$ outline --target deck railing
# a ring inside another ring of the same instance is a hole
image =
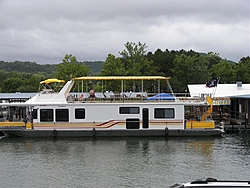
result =
[[[199,97],[190,97],[189,94],[185,93],[178,93],[173,96],[172,94],[166,93],[164,93],[168,96],[161,96],[157,97],[158,93],[137,92],[122,92],[118,93],[114,92],[96,92],[94,101],[99,102],[164,102],[182,102],[186,101],[191,102],[205,102],[205,99],[201,100],[203,99]],[[73,93],[69,93],[68,98],[67,96],[67,101],[72,103],[75,102],[93,102],[90,99],[89,93],[85,92],[75,92]],[[155,97],[155,99],[150,99],[151,97]]]

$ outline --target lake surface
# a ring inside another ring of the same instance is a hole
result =
[[[182,138],[154,139],[150,138],[114,139],[35,139],[13,138],[4,138],[0,140],[0,159],[1,163],[0,178],[0,187],[4,188],[11,187],[87,187],[85,188],[95,187],[167,187],[176,183],[187,182],[200,178],[212,177],[220,179],[250,180],[250,134],[239,135],[233,134],[228,134],[221,138]]]

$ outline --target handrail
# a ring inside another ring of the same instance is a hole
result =
[[[212,113],[213,109],[213,102],[210,96],[207,96],[207,101],[210,106],[210,108],[202,115],[201,120],[204,121],[205,121],[206,118]]]

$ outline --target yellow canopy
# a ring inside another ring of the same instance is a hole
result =
[[[45,83],[46,84],[58,82],[58,83],[61,82],[66,82],[64,80],[54,79],[46,79],[48,80],[41,81],[40,84],[44,84]]]
[[[169,80],[170,78],[171,77],[155,76],[90,76],[86,77],[82,77],[74,78],[74,80]]]

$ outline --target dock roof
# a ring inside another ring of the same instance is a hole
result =
[[[37,94],[38,93],[23,93],[18,92],[14,93],[0,93],[0,100],[11,100],[16,99],[20,100],[22,99],[26,100],[31,98]]]
[[[199,96],[202,94],[213,94],[213,97],[219,97],[238,98],[246,98],[250,99],[250,84],[242,84],[238,85],[237,83],[235,84],[218,84],[217,87],[213,87],[209,88],[204,84],[200,84],[188,85],[189,90],[191,97],[194,97]]]

